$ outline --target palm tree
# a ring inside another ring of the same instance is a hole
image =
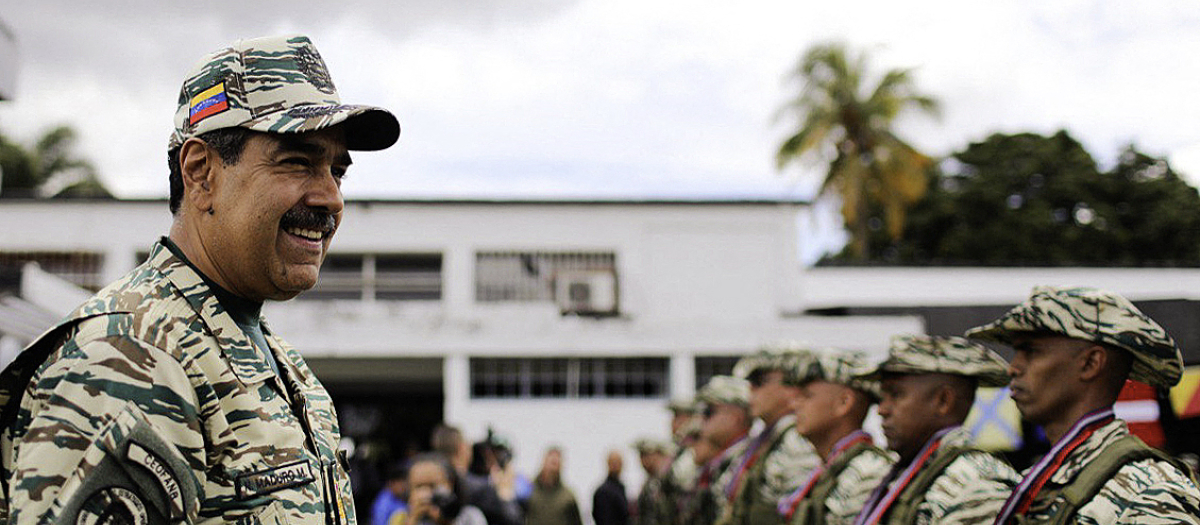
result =
[[[924,195],[928,179],[927,171],[932,161],[896,135],[891,129],[897,116],[906,109],[914,108],[936,116],[938,107],[935,100],[917,92],[910,69],[888,70],[873,87],[868,86],[866,53],[851,57],[842,43],[817,44],[805,53],[795,73],[804,85],[799,96],[782,107],[779,116],[797,118],[799,129],[781,144],[776,155],[777,167],[781,170],[791,163],[803,160],[813,160],[829,164],[820,191],[821,196],[833,191],[841,197],[844,223],[851,235],[850,255],[857,260],[867,260],[871,210],[882,210],[886,227],[893,240],[900,239],[907,209]]]
[[[75,157],[72,151],[76,140],[76,133],[71,127],[63,125],[51,129],[43,134],[31,147],[27,148],[0,135],[0,196],[14,198],[54,197],[112,198],[111,194],[102,184],[93,165],[88,161]]]

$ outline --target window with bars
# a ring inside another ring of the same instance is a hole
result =
[[[660,398],[668,394],[669,360],[664,357],[602,358],[491,358],[478,357],[469,359],[471,396],[478,399],[497,398]]]
[[[21,267],[28,262],[36,262],[42,270],[59,277],[83,288],[95,291],[101,287],[101,272],[103,261],[102,253],[88,252],[18,251],[0,252],[0,268],[19,272]]]
[[[442,295],[442,255],[419,253],[387,254],[357,254],[331,253],[326,256],[316,286],[299,297],[308,300],[440,300]]]
[[[700,356],[695,358],[695,386],[697,391],[707,384],[712,377],[718,375],[730,375],[735,365],[742,356]]]
[[[490,251],[476,253],[475,280],[475,295],[478,302],[550,302],[555,300],[555,276],[593,272],[615,272],[616,256],[611,252],[540,252]]]

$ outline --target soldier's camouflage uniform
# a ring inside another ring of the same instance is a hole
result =
[[[751,439],[752,444],[756,438],[764,438],[763,450],[758,454],[757,460],[750,464],[736,489],[728,512],[730,520],[721,523],[736,525],[746,525],[778,521],[777,507],[779,500],[794,491],[799,485],[819,463],[819,457],[812,445],[795,431],[794,416],[789,414],[762,432],[769,432],[769,436],[757,436]],[[743,455],[755,453],[748,446]],[[739,458],[731,469],[736,469]]]
[[[924,494],[900,494],[901,499],[918,498],[916,524],[990,524],[1019,479],[1018,474],[1004,461],[985,451],[973,450],[959,457],[947,466]],[[945,435],[939,448],[930,459],[929,463],[935,463],[940,455],[949,453],[955,448],[970,448],[970,435],[967,429],[960,427]],[[886,519],[881,523],[901,523]]]
[[[1012,345],[1014,335],[1027,334],[1059,335],[1079,340],[1100,342],[1129,352],[1133,359],[1129,378],[1162,388],[1177,384],[1182,374],[1182,359],[1177,345],[1167,332],[1125,298],[1115,293],[1094,288],[1038,286],[1033,289],[1029,298],[992,323],[967,331],[969,337]],[[1126,463],[1105,483],[1095,495],[1080,506],[1073,522],[1084,524],[1167,524],[1200,523],[1200,491],[1189,474],[1170,462],[1151,457]],[[1063,502],[1059,495],[1064,488],[1081,481],[1081,473],[1088,465],[1115,454],[1113,445],[1129,433],[1125,423],[1117,418],[1100,427],[1067,456],[1036,497],[1026,513],[1015,517],[1021,523],[1042,523],[1061,514]]]
[[[845,457],[839,458],[828,467],[832,471],[840,471],[835,478],[819,480],[816,490],[820,490],[821,484],[828,483],[833,484],[823,502],[811,502],[825,508],[821,520],[806,520],[802,512],[797,512],[788,523],[792,525],[848,525],[852,524],[874,489],[881,482],[895,461],[892,456],[874,446],[862,446],[847,451]],[[802,501],[801,506],[809,503]]]
[[[743,438],[728,447],[717,457],[700,469],[695,490],[682,501],[679,521],[680,525],[712,525],[727,512],[729,501],[724,489],[730,483],[732,466],[743,454],[748,443],[749,438]]]
[[[1079,525],[1143,524],[1148,523],[1175,524],[1200,524],[1200,495],[1192,480],[1170,463],[1153,459],[1143,459],[1125,465],[1101,487],[1100,491],[1077,511],[1075,519]],[[1048,492],[1068,484],[1090,463],[1100,458],[1105,448],[1129,433],[1124,421],[1116,419],[1101,427],[1069,455],[1051,477],[1044,490]],[[1037,500],[1024,517],[1024,523],[1033,524],[1044,522],[1057,514],[1057,501],[1044,504]]]
[[[28,385],[14,426],[2,436],[3,464],[8,475],[10,523],[33,523],[41,516],[55,517],[66,496],[87,482],[113,440],[138,427],[150,429],[176,452],[195,478],[177,480],[181,485],[196,484],[198,501],[182,501],[191,523],[355,523],[349,480],[336,452],[340,433],[330,397],[296,351],[263,327],[272,352],[286,377],[277,377],[251,341],[227,314],[199,275],[160,243],[155,245],[147,262],[94,296],[48,337],[30,346],[52,345],[56,348]]]

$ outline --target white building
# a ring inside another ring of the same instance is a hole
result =
[[[667,398],[691,396],[699,382],[728,369],[737,358],[767,342],[785,339],[882,352],[891,334],[924,330],[916,316],[806,317],[795,226],[806,205],[784,201],[373,201],[349,203],[317,288],[294,301],[268,305],[265,312],[273,330],[298,347],[337,400],[347,436],[383,435],[425,443],[430,425],[443,419],[462,428],[470,440],[481,440],[490,426],[514,445],[518,470],[533,477],[547,445],[562,445],[566,454],[565,476],[587,514],[592,490],[602,481],[604,452],[613,447],[626,452],[626,484],[635,491],[643,478],[630,442],[641,436],[668,437]],[[9,225],[0,236],[0,262],[42,261],[42,268],[92,288],[116,279],[139,262],[155,239],[169,231],[170,217],[164,201],[7,201],[0,202],[0,221]]]

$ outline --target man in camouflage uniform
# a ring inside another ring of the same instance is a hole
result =
[[[881,399],[878,409],[889,448],[899,454],[899,460],[872,494],[855,521],[855,525],[894,524],[973,524],[990,523],[1017,481],[1017,475],[1008,464],[988,453],[968,446],[969,433],[962,425],[972,407],[977,386],[1000,386],[1007,382],[1004,360],[988,349],[958,337],[904,335],[893,338],[887,359],[864,379],[881,379]]]
[[[663,479],[662,495],[665,501],[664,505],[669,515],[667,520],[672,523],[678,522],[681,501],[694,491],[698,473],[694,459],[692,446],[700,434],[700,424],[697,401],[688,399],[677,399],[669,402],[668,407],[672,414],[671,429],[675,453],[672,458],[671,463]]]
[[[673,514],[668,507],[670,503],[663,493],[663,483],[669,469],[672,456],[674,451],[669,443],[655,439],[643,438],[635,442],[634,447],[638,452],[646,477],[637,499],[635,517],[630,521],[634,525],[670,525]]]
[[[1053,446],[1043,459],[1026,471],[1018,488],[1009,498],[995,523],[1078,523],[1083,524],[1200,523],[1200,493],[1187,471],[1128,433],[1125,422],[1114,417],[1112,408],[1127,378],[1165,389],[1179,382],[1183,370],[1179,348],[1163,328],[1118,294],[1091,288],[1036,287],[1029,298],[992,323],[968,331],[968,337],[1010,345],[1016,353],[1009,367],[1011,395],[1026,421],[1042,426]]]
[[[680,502],[679,525],[712,525],[725,511],[728,501],[722,488],[727,480],[731,465],[741,456],[748,441],[747,437],[753,420],[749,413],[749,384],[745,379],[719,375],[714,377],[697,393],[697,400],[702,406],[702,418],[699,438],[693,445],[693,458],[699,470],[694,490],[684,495]]]
[[[759,353],[741,359],[734,367],[734,375],[746,379],[750,385],[749,405],[752,415],[763,422],[762,430],[749,441],[745,453],[732,465],[726,493],[730,500],[728,511],[718,522],[727,525],[743,525],[773,523],[779,520],[777,508],[779,500],[793,491],[820,462],[812,445],[795,431],[791,403],[798,391],[789,377],[798,367],[790,362],[796,359],[807,359],[807,352],[793,347],[768,347]]]
[[[814,353],[811,359],[796,362],[801,368],[793,374],[801,390],[793,403],[797,431],[812,444],[824,462],[793,493],[780,501],[779,510],[784,522],[793,525],[850,525],[861,510],[874,488],[880,484],[894,462],[894,458],[884,450],[874,445],[871,436],[862,430],[862,424],[878,395],[879,383],[856,377],[868,371],[865,359],[861,354],[830,350]]]
[[[298,352],[272,333],[258,315],[264,300],[286,300],[312,287],[344,207],[339,184],[350,162],[348,150],[380,150],[396,142],[400,127],[391,113],[375,107],[342,105],[319,53],[305,36],[242,40],[201,60],[184,81],[169,147],[173,222],[170,234],[153,247],[147,261],[100,292],[24,351],[0,377],[0,459],[5,507],[9,523],[355,523],[355,513],[344,460],[337,452],[339,429],[332,402]]]

